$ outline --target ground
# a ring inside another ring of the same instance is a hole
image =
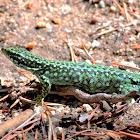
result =
[[[15,1],[7,0],[0,0],[0,48],[7,46],[19,46],[27,48],[33,53],[49,60],[72,61],[74,55],[74,61],[92,63],[94,59],[94,63],[123,69],[134,72],[134,71],[139,72],[140,60],[140,20],[140,4],[139,0],[132,1],[100,0],[43,0],[13,0]],[[105,111],[99,110],[99,108],[91,122],[90,126],[83,128],[86,122],[82,123],[78,121],[79,116],[90,114],[98,104],[91,105],[92,110],[88,111],[84,110],[83,104],[74,98],[70,96],[64,98],[59,96],[49,95],[45,101],[66,105],[59,110],[57,105],[57,115],[53,114],[52,120],[57,123],[51,126],[57,128],[61,127],[66,138],[70,137],[74,139],[78,139],[99,138],[99,135],[89,133],[84,135],[80,134],[74,137],[75,134],[83,130],[87,130],[93,133],[93,128],[97,134],[97,132],[103,134],[100,138],[108,139],[112,138],[117,139],[123,139],[128,137],[121,136],[116,130],[124,129],[125,125],[129,122],[132,130],[138,133],[139,132],[138,125],[140,128],[139,112],[140,104],[136,103],[132,105],[128,105],[126,109],[122,110],[123,114],[112,115],[117,110],[109,111],[111,114],[106,118]],[[3,88],[13,86],[17,88],[21,87],[23,92],[27,90],[22,88],[25,85],[35,78],[33,75],[24,71],[20,72],[16,66],[14,66],[0,51],[0,64],[1,72],[0,70],[1,87]],[[2,117],[1,118],[1,122],[10,118],[15,113],[19,114],[31,106],[18,104],[12,108],[9,107],[13,104],[16,99],[12,100],[8,98],[2,101],[0,105]],[[48,137],[48,124],[50,127],[51,122],[49,117],[49,124],[47,123],[36,124],[32,131],[30,130],[25,133],[26,137],[34,139],[35,132],[38,128],[38,139],[44,136]],[[22,95],[25,97],[33,94],[31,90],[27,95]],[[105,120],[104,122],[99,116],[100,112]],[[1,98],[7,94],[1,90],[2,94]],[[105,130],[98,130],[98,128],[107,129]],[[33,95],[29,98],[33,99]],[[130,130],[125,132],[130,133]],[[86,53],[85,49],[87,50],[88,54]],[[44,128],[46,132],[44,135]],[[26,74],[26,77],[22,74]],[[98,125],[94,125],[98,122]],[[1,137],[6,133],[2,134]],[[23,136],[18,136],[18,138]],[[133,116],[132,118],[131,112]]]

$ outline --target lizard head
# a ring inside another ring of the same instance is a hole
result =
[[[24,49],[21,49],[23,48],[16,46],[18,47],[4,47],[3,46],[2,51],[6,57],[10,60],[17,66],[23,68],[32,72],[39,69],[39,67],[45,63],[43,58],[41,58],[35,55]]]

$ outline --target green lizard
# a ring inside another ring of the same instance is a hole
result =
[[[42,96],[46,95],[50,91],[51,87],[52,84],[59,85],[73,85],[82,89],[91,94],[101,92],[109,93],[126,94],[131,91],[134,90],[138,90],[138,94],[140,94],[140,74],[138,73],[133,73],[122,70],[117,69],[103,66],[101,65],[94,65],[81,62],[75,63],[77,62],[56,61],[52,61],[41,58],[31,53],[30,52],[19,47],[4,47],[3,46],[2,51],[6,56],[8,58],[17,66],[25,69],[31,72],[38,77],[38,78],[43,86],[43,92]]]

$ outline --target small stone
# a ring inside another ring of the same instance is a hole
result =
[[[27,46],[28,49],[33,49],[37,43],[34,41],[33,42],[29,42]]]
[[[38,11],[37,13],[37,17],[38,15],[39,17],[42,16],[42,12],[40,11]]]
[[[106,7],[105,6],[105,2],[102,0],[99,2],[99,3],[102,8]]]
[[[116,12],[116,7],[115,6],[111,6],[110,9],[110,10],[112,13]]]
[[[96,40],[93,40],[92,44],[90,45],[94,48],[95,47],[99,47],[100,44],[101,43]]]
[[[129,38],[131,42],[135,41],[137,39],[133,36],[132,36]]]
[[[72,33],[72,30],[66,28],[63,30],[67,33]]]
[[[61,18],[57,17],[55,18],[54,19],[53,17],[52,22],[56,24],[60,24],[61,22]]]
[[[38,45],[39,47],[43,47],[43,44],[39,43]]]
[[[95,24],[98,20],[98,18],[94,17],[92,17],[90,21],[90,24]]]
[[[29,2],[27,5],[27,8],[30,9],[33,7],[33,3]]]
[[[41,28],[45,28],[46,26],[46,22],[42,21],[39,21],[36,25],[37,30],[38,29]]]
[[[92,111],[92,107],[88,104],[83,104],[83,107],[87,113]]]
[[[84,116],[79,117],[79,120],[81,123],[85,121],[89,118],[89,114],[85,113],[87,114],[82,115]]]
[[[61,136],[62,134],[63,128],[61,127],[57,127],[56,126],[55,131],[57,135],[57,136]]]
[[[45,1],[41,1],[41,5],[44,7],[46,7],[46,2]]]
[[[60,7],[60,9],[64,15],[69,14],[67,13],[71,11],[71,7],[69,5],[65,5],[65,6]]]
[[[36,116],[40,116],[41,115],[40,110],[42,110],[42,106],[38,106],[34,108],[34,112],[36,113]]]
[[[23,139],[23,134],[18,134],[17,136],[19,139]]]
[[[58,8],[54,8],[54,11],[57,12],[60,10]]]
[[[46,27],[48,32],[52,32],[52,26],[48,23],[47,22]]]

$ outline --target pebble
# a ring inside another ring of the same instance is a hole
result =
[[[131,42],[132,41],[135,41],[137,39],[133,36],[129,38]]]
[[[61,18],[57,17],[56,17],[52,19],[52,22],[56,24],[60,24],[61,22]]]
[[[71,11],[71,7],[67,5],[63,6],[60,8],[60,9],[64,15],[69,14],[67,13]]]
[[[52,32],[52,26],[48,23],[47,22],[46,27],[48,32]]]
[[[89,104],[83,104],[83,107],[87,113],[90,112],[92,112],[93,109],[92,108]]]
[[[63,30],[67,33],[72,33],[72,30],[66,28]]]
[[[41,17],[42,16],[42,12],[40,11],[38,11],[37,14],[37,16]]]
[[[87,114],[82,115],[84,116],[79,117],[79,120],[81,123],[85,121],[89,118],[89,114],[85,113]]]
[[[90,20],[90,24],[95,24],[99,19],[96,17],[92,17]]]
[[[33,8],[33,3],[29,2],[27,5],[28,10],[29,9]]]
[[[39,21],[38,23],[37,21],[36,28],[45,28],[46,26],[46,22],[42,21]]]
[[[98,40],[93,40],[92,45],[91,43],[92,48],[97,47],[99,47],[100,46],[100,42],[96,41]]]
[[[39,47],[43,47],[43,44],[39,43],[38,45]]]
[[[42,106],[38,106],[34,108],[34,112],[36,113],[36,116],[40,116],[41,114],[40,115],[40,110],[43,110]]]
[[[102,8],[106,7],[105,6],[105,2],[102,0],[99,2],[99,3]]]
[[[18,133],[17,138],[22,139],[23,139],[23,134],[19,134]]]
[[[110,10],[112,13],[116,12],[116,7],[115,6],[111,6],[110,9]]]
[[[57,127],[56,126],[55,131],[57,135],[62,135],[63,128],[61,127]]]
[[[33,42],[29,42],[27,45],[28,50],[29,49],[33,49],[37,43],[34,41]]]
[[[60,10],[58,8],[54,8],[54,11],[57,12]]]

